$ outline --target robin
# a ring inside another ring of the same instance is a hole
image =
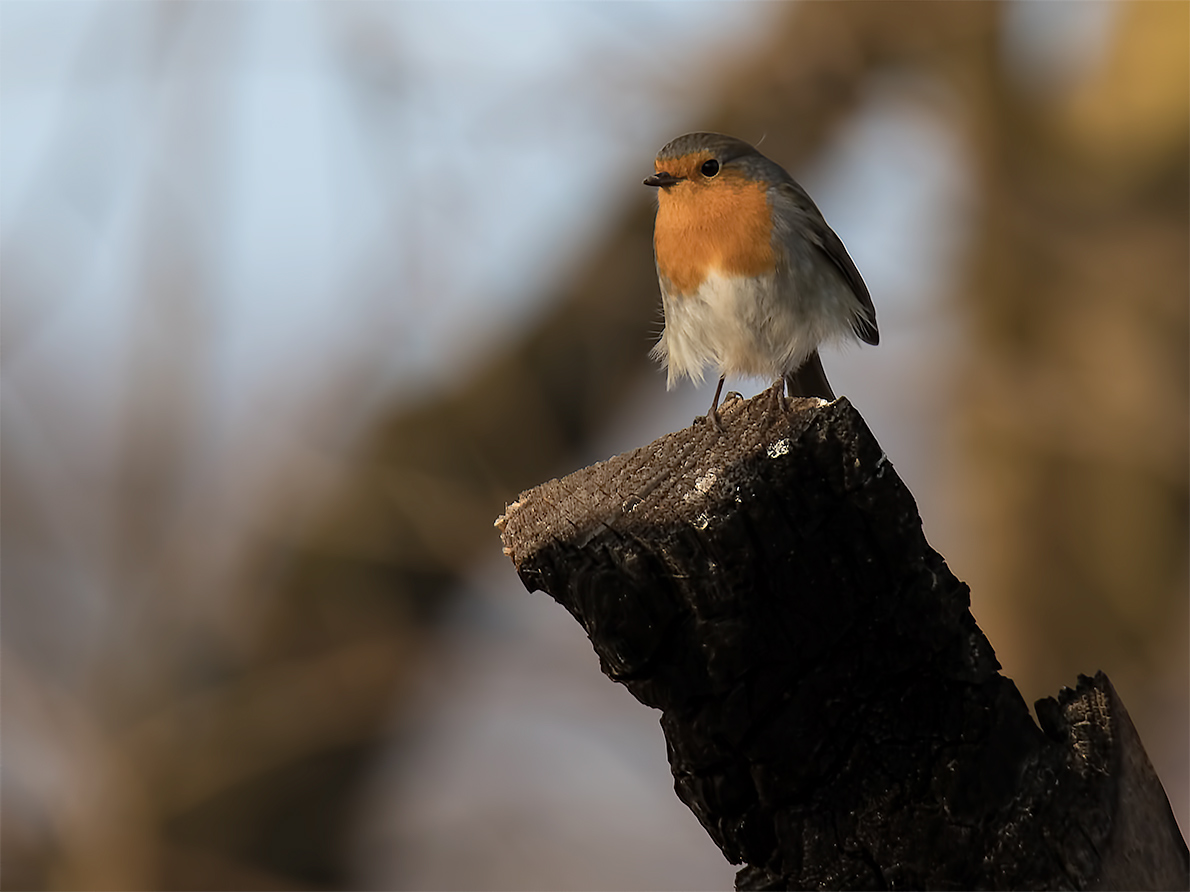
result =
[[[668,390],[684,375],[699,383],[709,365],[721,376],[708,416],[719,427],[717,407],[726,375],[761,376],[784,382],[777,394],[835,399],[818,354],[819,345],[854,337],[874,346],[879,340],[874,308],[867,288],[843,244],[803,188],[784,169],[744,141],[718,133],[698,132],[679,136],[661,149],[655,160],[655,173],[643,181],[659,191],[653,244],[664,310],[664,330],[652,353],[668,370]]]

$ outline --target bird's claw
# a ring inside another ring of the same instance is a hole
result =
[[[786,395],[786,385],[784,379],[780,379],[774,383],[770,389],[782,414],[788,414],[788,399]]]

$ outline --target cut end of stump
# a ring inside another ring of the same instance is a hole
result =
[[[718,498],[731,497],[736,481],[730,470],[751,456],[762,455],[771,460],[789,460],[799,439],[811,428],[838,424],[863,425],[862,419],[845,397],[829,403],[817,398],[790,398],[784,411],[771,389],[750,399],[728,400],[719,409],[724,430],[717,430],[700,416],[687,428],[665,435],[649,444],[582,469],[562,479],[553,479],[521,494],[494,523],[501,532],[503,550],[518,568],[543,544],[560,539],[582,544],[604,529],[630,529],[634,524],[684,519],[697,528],[707,523],[703,510]]]

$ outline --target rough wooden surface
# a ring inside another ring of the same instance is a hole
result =
[[[676,790],[732,863],[741,863],[738,888],[1187,888],[1187,852],[1159,783],[1109,681],[1102,674],[1039,704],[1040,730],[969,612],[969,592],[924,540],[915,503],[857,412],[845,401],[792,400],[787,410],[769,393],[724,405],[722,434],[704,422],[522,494],[499,521],[506,549],[527,588],[547,591],[584,626],[608,676],[660,711]]]

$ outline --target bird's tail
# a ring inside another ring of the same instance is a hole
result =
[[[831,401],[835,400],[835,396],[825,374],[818,351],[816,349],[805,362],[795,371],[785,376],[786,384],[790,396],[811,397],[818,397]]]

